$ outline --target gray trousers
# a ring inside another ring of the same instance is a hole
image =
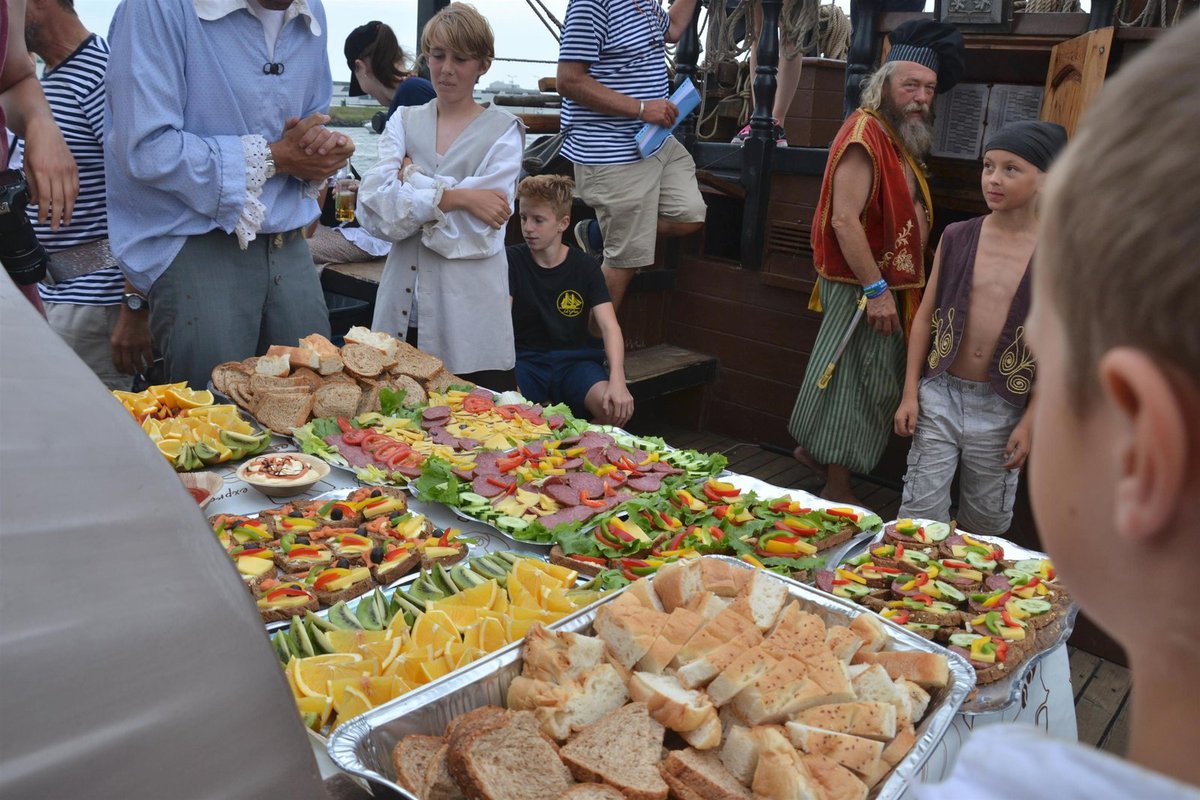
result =
[[[164,358],[167,381],[188,381],[192,388],[205,388],[215,365],[263,353],[272,344],[296,346],[298,339],[314,332],[329,336],[328,313],[318,274],[305,241],[298,231],[281,234],[260,234],[245,251],[239,248],[237,236],[218,231],[190,238],[162,276],[155,282],[150,293],[151,333]]]
[[[113,330],[120,314],[121,305],[96,306],[46,302],[45,306],[47,319],[51,327],[75,352],[110,390],[130,390],[134,377],[119,372],[114,365],[111,340]]]
[[[1019,471],[1004,469],[1004,451],[1011,432],[1020,421],[1024,411],[1007,403],[994,393],[989,383],[964,380],[946,373],[923,381],[919,389],[919,416],[908,459],[899,517],[949,521],[950,489],[956,468],[961,466],[958,526],[971,533],[998,535],[1006,532],[1011,522]]]

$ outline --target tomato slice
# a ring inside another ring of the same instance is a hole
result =
[[[351,445],[361,445],[362,443],[369,433],[369,431],[365,429],[357,429],[351,428],[351,430],[347,431],[343,434],[343,441]]]
[[[469,395],[463,399],[463,410],[469,413],[480,413],[495,408],[493,400],[474,395]]]
[[[340,416],[335,420],[343,434],[350,432],[354,428],[346,417]]]

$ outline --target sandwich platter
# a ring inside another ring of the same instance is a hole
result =
[[[384,793],[414,800],[419,800],[398,784],[391,751],[402,738],[411,734],[441,735],[449,722],[465,712],[487,705],[504,706],[509,686],[522,670],[521,649],[511,646],[474,663],[436,683],[415,690],[393,702],[373,709],[337,727],[328,739],[328,754],[339,768]],[[885,626],[889,639],[884,649],[946,654],[949,679],[944,687],[933,690],[927,712],[917,727],[915,745],[871,793],[870,800],[894,800],[904,794],[950,726],[955,715],[974,685],[974,672],[965,659],[897,626]],[[771,577],[784,583],[788,595],[829,624],[848,625],[855,618],[866,613],[866,609],[781,576]],[[620,596],[619,591],[547,627],[556,630],[590,634],[598,609]],[[714,556],[740,570],[754,568],[733,558]]]
[[[963,705],[959,713],[975,715],[1004,711],[1020,702],[1031,672],[1043,658],[1066,643],[1073,630],[1079,607],[1063,592],[1063,607],[1052,621],[1045,626],[1032,631],[1033,642],[1027,647],[1025,656],[1007,675],[993,682],[978,684]],[[1002,549],[1004,560],[1020,564],[1039,562],[1050,565],[1049,555],[1029,549],[999,537],[970,534],[959,529],[952,533]],[[840,564],[847,565],[854,559],[859,559],[885,541],[885,533],[897,524],[893,520],[879,533],[857,543],[842,554]],[[913,520],[919,525],[931,522],[926,520]]]

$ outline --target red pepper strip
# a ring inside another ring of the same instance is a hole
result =
[[[620,526],[619,521],[614,520],[614,523],[607,526],[606,525],[609,535],[615,536],[624,543],[634,542],[636,537],[633,534],[626,531]]]
[[[283,587],[269,593],[266,598],[269,602],[274,601],[282,597],[307,597],[309,593],[303,590],[289,587]]]
[[[584,505],[593,508],[603,507],[606,503],[602,500],[592,500],[588,498],[588,492],[585,490],[580,490],[579,495],[579,500]]]
[[[724,497],[714,489],[707,483],[705,483],[702,488],[703,494],[710,500],[721,504],[724,500]]]
[[[914,586],[920,587],[925,585],[929,582],[930,578],[928,573],[922,572],[913,577]]]
[[[715,525],[711,525],[709,528],[709,533],[713,536],[714,540],[719,541],[723,540],[725,533],[721,528]]]
[[[716,486],[711,486],[712,490],[721,498],[731,498],[739,496],[741,494],[741,490],[735,487],[731,487],[730,489],[723,489]],[[711,480],[705,484],[707,487],[711,485],[713,481]]]
[[[995,561],[1001,559],[1001,554],[999,551],[993,550],[983,557],[983,560],[988,561]]]
[[[1033,588],[1040,584],[1041,580],[1035,576],[1030,576],[1030,578],[1026,584],[1021,588]]]
[[[619,460],[618,466],[629,472],[635,472],[637,467],[626,455],[622,455]]]
[[[904,550],[903,545],[898,543],[892,558],[899,560],[901,559],[905,551]]]
[[[1056,570],[1051,567],[1047,569],[1047,580],[1054,580],[1056,576]]]
[[[725,519],[730,509],[730,505],[721,505],[713,508],[712,511],[713,516],[718,519]]]
[[[618,483],[622,482],[626,480],[626,476],[619,471],[614,471],[605,476]]]
[[[509,472],[526,462],[525,457],[519,453],[509,457],[497,460],[496,465],[502,472]]]
[[[945,559],[942,563],[946,566],[957,569],[972,569],[971,565],[968,563],[956,560]]]
[[[636,582],[638,579],[640,577],[632,573],[628,567],[622,567],[621,572],[622,576],[631,582]]]
[[[605,497],[612,497],[616,495],[616,493],[606,479],[603,483],[604,491],[603,493]]]
[[[909,621],[910,615],[907,610],[900,610],[892,620],[898,624],[903,625]]]
[[[315,558],[321,555],[320,551],[316,548],[299,546],[300,547],[294,547],[286,554],[288,558],[295,559],[305,557]]]
[[[1001,608],[1001,617],[1006,626],[1011,627],[1021,627],[1018,623],[1013,620],[1008,611],[1007,608]]]
[[[845,585],[850,583],[849,579],[840,578],[832,580],[832,585],[836,586],[841,585]]]
[[[486,479],[487,484],[506,490],[510,487],[511,483],[491,476]]]
[[[790,512],[791,506],[793,505],[793,501],[782,501],[770,505],[769,508],[772,512],[781,513]]]
[[[675,535],[669,542],[667,549],[672,551],[680,549],[681,544],[683,540],[695,532],[696,526],[694,525],[688,527],[686,530]]]
[[[649,563],[641,559],[633,558],[622,558],[621,563],[627,567],[647,567],[651,566]]]
[[[877,572],[887,574],[900,574],[902,571],[896,568],[877,566],[874,567]]]
[[[652,527],[657,527],[657,522],[655,516],[648,510],[643,510],[637,513]]]
[[[595,529],[593,536],[600,544],[606,547],[611,547],[619,543],[608,540],[610,539],[603,534],[601,528],[599,527]]]
[[[601,557],[597,557],[580,554],[571,554],[567,557],[574,559],[599,565],[603,567],[606,567],[608,563],[607,559]]]
[[[933,598],[927,594],[921,593],[917,593],[912,596],[912,598],[921,602],[927,606],[932,606],[933,602]]]
[[[345,417],[339,416],[336,420],[340,430],[343,434],[351,432],[354,429],[349,420]]]
[[[628,476],[629,477],[635,478],[642,477],[646,474],[636,469],[631,469]]]
[[[801,541],[801,536],[797,535],[791,536],[778,536],[773,538],[772,540],[786,544],[794,544]]]
[[[1009,646],[1008,642],[1001,638],[997,639],[992,639],[996,644],[996,656],[999,661],[1005,662]]]
[[[856,512],[837,508],[830,508],[825,511],[830,515],[849,519],[857,521],[858,515]]]
[[[443,547],[451,547],[449,537],[451,529],[446,529],[443,533],[438,542],[438,546]]]

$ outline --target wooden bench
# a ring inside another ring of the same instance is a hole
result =
[[[639,404],[651,399],[682,390],[701,387],[716,381],[719,364],[717,357],[692,351],[669,344],[660,344],[625,353],[625,368],[627,384],[631,393]]]

